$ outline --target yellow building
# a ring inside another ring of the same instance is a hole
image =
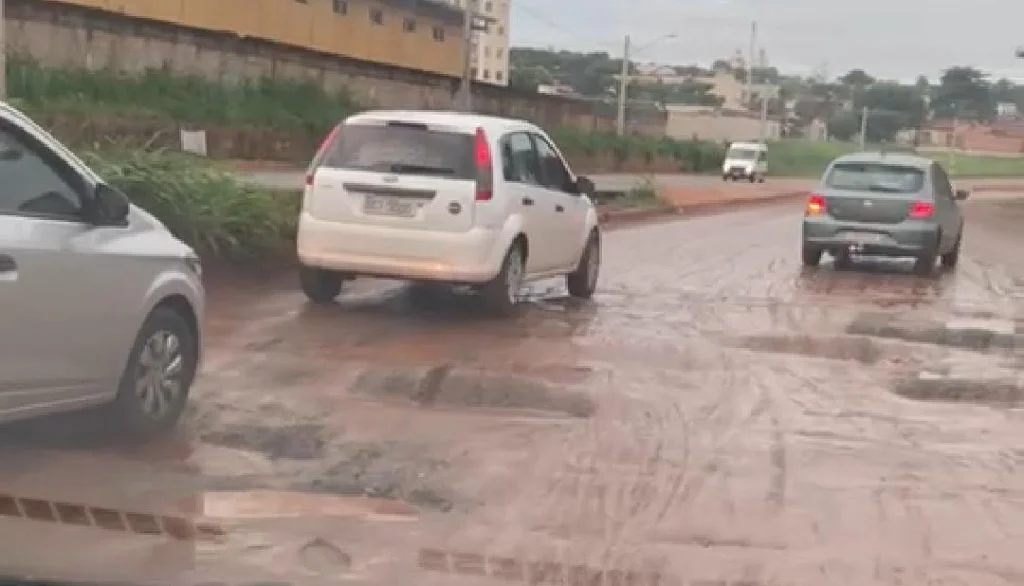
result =
[[[345,57],[455,76],[461,75],[463,12],[439,0],[56,0],[60,2],[199,29],[231,33]]]

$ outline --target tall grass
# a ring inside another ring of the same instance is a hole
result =
[[[262,79],[234,84],[220,83],[197,76],[176,74],[166,69],[150,70],[134,75],[110,70],[64,69],[43,67],[32,59],[16,56],[9,59],[7,74],[9,96],[31,115],[78,114],[89,116],[152,117],[188,123],[236,126],[255,126],[288,130],[304,130],[321,133],[361,107],[347,92],[330,94],[314,81],[293,81]]]
[[[151,213],[163,222],[171,232],[192,246],[203,256],[226,260],[263,259],[289,250],[294,239],[299,200],[298,193],[278,193],[245,184],[234,175],[212,167],[208,162],[186,155],[174,153],[131,151],[83,152],[84,158],[105,180],[125,193],[133,203]]]

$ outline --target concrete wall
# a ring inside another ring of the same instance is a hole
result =
[[[673,111],[670,106],[666,131],[667,136],[678,139],[688,139],[696,137],[700,139],[718,141],[736,141],[757,140],[760,134],[760,118],[726,114],[715,112],[685,112]],[[781,132],[781,124],[776,120],[767,120],[765,127],[765,139],[770,140],[779,139]]]
[[[228,83],[261,77],[315,80],[331,92],[345,88],[358,99],[380,108],[453,109],[459,81],[456,77],[358,60],[228,33],[192,29],[152,20],[145,20],[50,0],[6,0],[6,34],[9,53],[30,55],[45,66],[96,69],[108,68],[128,72],[165,67],[175,72],[198,75]],[[474,87],[474,107],[479,112],[527,119],[548,128],[570,127],[582,130],[613,129],[614,119],[600,113],[592,102],[558,96],[544,95],[477,83]],[[638,132],[651,127],[646,118]]]

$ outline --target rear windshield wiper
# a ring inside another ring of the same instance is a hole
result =
[[[868,190],[873,192],[892,193],[902,193],[907,192],[903,189],[880,185],[869,185]]]
[[[411,164],[391,164],[389,170],[393,173],[418,173],[444,175],[452,175],[457,174],[455,170],[450,168]]]

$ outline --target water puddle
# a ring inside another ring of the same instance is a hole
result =
[[[206,518],[222,521],[252,519],[291,518],[308,516],[354,518],[375,521],[415,521],[420,513],[415,507],[401,501],[368,497],[343,496],[282,491],[260,490],[233,492],[209,492],[202,495],[202,511]]]
[[[591,417],[597,409],[594,401],[584,393],[554,386],[544,381],[504,374],[481,371],[457,369],[447,364],[428,369],[402,369],[386,368],[370,369],[360,374],[350,390],[353,394],[384,399],[409,401],[423,407],[461,407],[479,409],[517,410],[555,414],[577,418]]]
[[[791,335],[787,336],[773,335],[752,335],[733,340],[732,345],[736,347],[760,352],[797,355],[818,358],[859,362],[865,364],[875,364],[883,358],[883,351],[876,342],[867,337],[844,336],[826,337]]]
[[[851,334],[894,339],[917,343],[937,345],[977,351],[998,350],[1013,350],[1024,348],[1024,330],[1017,320],[990,318],[958,318],[945,321],[907,318],[883,313],[878,314],[869,313],[858,316],[845,330]]]
[[[1007,379],[964,378],[933,372],[922,372],[916,377],[897,381],[891,388],[892,392],[905,398],[924,401],[941,401],[957,403],[971,403],[1007,407],[1019,407],[1024,404],[1024,386],[1023,382]]]

